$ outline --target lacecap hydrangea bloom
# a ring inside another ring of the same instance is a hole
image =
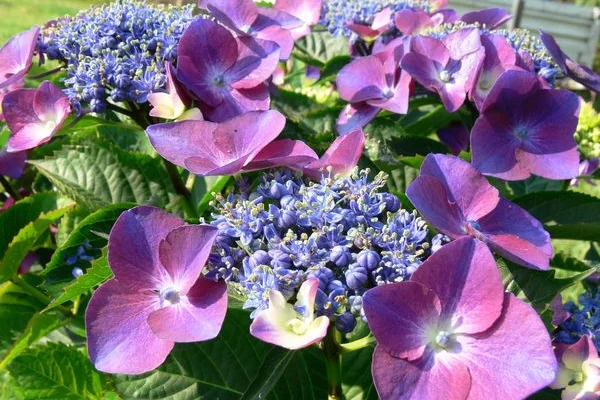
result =
[[[569,314],[569,318],[561,323],[555,339],[557,342],[571,344],[576,343],[582,336],[587,335],[592,339],[596,349],[600,349],[600,290],[596,290],[584,292],[579,298],[579,306],[572,301],[568,301],[564,306],[564,310]]]
[[[383,173],[370,180],[367,170],[359,172],[355,170],[350,176],[325,176],[318,182],[310,183],[288,172],[265,175],[255,192],[244,191],[215,199],[212,219],[219,232],[209,260],[209,276],[224,277],[234,284],[247,299],[243,307],[253,309],[252,318],[269,307],[269,292],[277,289],[288,301],[304,281],[313,278],[320,280],[315,302],[315,316],[329,316],[340,332],[351,332],[361,311],[362,296],[370,287],[407,280],[418,267],[429,251],[430,246],[426,239],[428,232],[426,224],[416,213],[403,210],[397,197],[384,191],[386,177]]]
[[[164,87],[166,82],[165,61],[175,61],[178,42],[187,26],[193,21],[192,6],[181,7],[153,5],[143,2],[126,0],[92,8],[80,12],[76,17],[66,17],[50,23],[43,29],[38,48],[40,54],[50,59],[57,60],[65,65],[67,77],[65,81],[66,91],[74,104],[89,107],[92,112],[103,112],[108,98],[115,102],[130,101],[143,104],[151,92]]]

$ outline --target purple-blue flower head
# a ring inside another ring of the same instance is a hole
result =
[[[222,281],[213,281],[201,275],[217,233],[217,228],[205,225],[187,225],[179,218],[154,207],[140,206],[123,213],[116,222],[110,234],[108,244],[108,262],[115,276],[95,291],[86,310],[86,322],[89,356],[98,370],[111,373],[140,374],[157,368],[166,358],[176,342],[192,342],[212,339],[219,333],[227,308],[227,297],[226,284]]]
[[[508,180],[523,180],[533,174],[550,179],[570,179],[578,176],[579,164],[579,153],[573,136],[577,127],[580,103],[579,98],[574,92],[548,88],[535,73],[518,70],[508,70],[500,76],[486,98],[471,132],[472,164],[484,174]]]

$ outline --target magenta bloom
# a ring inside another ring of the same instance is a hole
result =
[[[421,167],[420,175],[408,188],[406,194],[416,208],[435,228],[454,239],[466,236],[472,236],[484,242],[492,249],[504,257],[516,263],[535,269],[548,270],[552,249],[549,235],[540,223],[526,211],[515,204],[501,198],[498,191],[470,164],[456,157],[438,154],[428,154]]]
[[[209,119],[218,122],[251,111],[268,109],[270,104],[268,88],[264,82],[274,73],[279,57],[279,46],[273,42],[260,41],[260,47],[254,39],[242,38],[236,39],[226,28],[213,21],[201,18],[190,24],[179,42],[178,51],[177,78],[203,105],[202,110]]]
[[[263,45],[265,40],[274,42],[280,47],[281,51],[278,55],[281,60],[287,60],[291,54],[294,44],[294,39],[290,31],[296,28],[300,28],[305,25],[304,21],[278,9],[277,7],[273,8],[258,7],[252,0],[208,0],[204,2],[209,12],[220,22],[228,28],[235,32],[240,38],[252,39],[256,39],[259,45]]]
[[[517,60],[517,53],[509,43],[505,37],[499,34],[487,34],[481,36],[480,40],[485,50],[485,56],[479,76],[475,84],[469,93],[470,97],[480,110],[486,97],[498,78],[504,71],[516,68]]]
[[[573,135],[577,126],[580,102],[578,96],[570,91],[547,88],[538,78],[536,74],[528,71],[508,70],[500,76],[486,98],[471,132],[472,163],[481,173],[507,180],[517,180],[526,179],[532,174],[551,179],[570,179],[578,175],[579,156]]]
[[[570,345],[560,343],[556,345],[555,351],[556,357],[559,361],[557,378],[549,387],[556,389],[564,388],[561,395],[561,400],[592,400],[600,398],[600,360],[592,339],[586,335],[580,338],[578,342]]]
[[[352,171],[357,164],[363,151],[365,141],[365,137],[362,130],[357,130],[353,132],[337,138],[321,158],[306,165],[303,169],[303,173],[312,179],[320,181],[323,175],[336,174],[346,175],[352,172]]]
[[[16,83],[20,84],[31,65],[33,55],[40,30],[39,27],[34,27],[29,30],[23,32],[11,38],[0,50],[0,93],[4,88],[15,85]]]
[[[154,207],[140,206],[123,213],[116,222],[109,236],[108,261],[115,276],[94,292],[86,311],[86,325],[88,336],[88,351],[91,359],[98,370],[111,373],[140,374],[154,369],[164,362],[176,342],[194,342],[212,339],[219,333],[227,308],[226,284],[222,281],[216,282],[203,278],[201,274],[217,233],[217,229],[206,225],[187,225],[179,218]]]
[[[493,257],[485,245],[470,238],[462,238],[444,246],[426,260],[412,276],[410,281],[380,286],[366,292],[363,298],[363,306],[370,327],[378,343],[373,356],[372,373],[377,392],[382,400],[429,399],[476,400],[487,399],[520,400],[548,385],[555,379],[557,365],[547,330],[534,309],[511,294],[505,293],[500,275]]]
[[[490,8],[486,9],[465,13],[460,20],[468,24],[478,24],[488,29],[494,29],[500,26],[510,19],[511,19],[511,16],[507,9],[501,8]]]
[[[554,60],[566,75],[577,82],[596,92],[600,92],[600,75],[597,74],[588,67],[578,64],[570,58],[561,50],[556,41],[552,36],[540,30],[540,38],[544,44],[544,45]]]
[[[457,111],[466,99],[466,94],[472,90],[482,65],[485,51],[481,44],[479,30],[472,28],[458,30],[446,36],[440,40],[431,37],[419,36],[412,39],[411,52],[405,55],[401,62],[402,68],[427,89],[438,92],[446,109],[451,112]]]
[[[146,132],[153,146],[160,155],[171,162],[186,169],[195,174],[204,176],[213,175],[230,175],[238,173],[258,154],[281,133],[285,125],[285,117],[276,110],[249,112],[221,123],[195,120],[191,120],[153,125],[147,128]]]
[[[49,141],[60,128],[70,112],[70,103],[68,97],[57,87],[49,81],[45,81],[36,89],[17,89],[7,94],[3,99],[2,106],[6,123],[12,133],[7,146],[7,152],[17,152],[31,149]]]
[[[7,176],[12,178],[17,179],[21,177],[25,168],[27,157],[27,151],[15,152],[8,152],[5,147],[0,150],[0,175]]]

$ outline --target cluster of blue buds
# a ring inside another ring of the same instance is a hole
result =
[[[91,112],[104,112],[107,98],[115,102],[129,101],[139,103],[146,103],[148,94],[165,86],[166,80],[165,61],[175,61],[177,44],[185,29],[193,21],[192,6],[182,7],[151,5],[144,2],[125,0],[101,6],[97,6],[81,12],[76,17],[66,17],[53,22],[43,30],[38,48],[41,55],[65,64],[67,77],[65,81],[66,91],[77,110],[88,105]]]
[[[522,59],[528,66],[532,66],[538,75],[546,80],[549,84],[553,85],[555,79],[561,76],[562,72],[545,47],[541,40],[532,35],[528,30],[517,28],[512,30],[502,29],[489,29],[476,23],[474,24],[468,24],[461,21],[456,21],[425,30],[424,34],[440,39],[449,34],[464,28],[474,27],[479,29],[482,35],[489,34],[499,34],[505,37]]]
[[[255,310],[253,314],[268,307],[268,290],[278,290],[287,298],[291,298],[304,280],[311,278],[319,279],[320,283],[316,301],[316,314],[329,316],[343,334],[352,331],[362,311],[362,296],[370,287],[407,280],[430,252],[430,244],[426,241],[428,230],[426,223],[416,213],[403,210],[398,197],[383,191],[387,177],[382,172],[372,180],[368,177],[368,170],[356,171],[350,177],[324,177],[319,183],[309,182],[287,171],[264,175],[256,192],[229,195],[226,199],[218,195],[213,204],[212,224],[220,230],[209,261],[210,276],[224,278],[234,284],[247,299],[243,307]]]
[[[75,253],[66,257],[65,262],[67,266],[73,266],[72,275],[76,278],[83,275],[83,269],[80,267],[85,264],[89,263],[99,257],[100,251],[94,248],[90,243],[88,239],[85,239],[81,245],[77,249]]]
[[[597,289],[589,291],[582,294],[579,298],[579,306],[570,301],[565,304],[564,309],[571,315],[560,326],[556,339],[559,342],[571,344],[577,342],[579,338],[585,335],[590,336],[594,343],[596,348],[600,351],[600,290]]]
[[[324,0],[321,16],[321,24],[327,28],[334,36],[339,36],[354,37],[354,33],[345,26],[349,22],[370,25],[373,21],[375,14],[389,7],[394,12],[410,8],[419,8],[429,13],[431,6],[430,1],[414,0]]]

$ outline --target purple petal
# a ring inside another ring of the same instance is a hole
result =
[[[442,39],[442,42],[448,50],[451,59],[458,60],[472,53],[477,51],[481,48],[480,31],[476,28],[464,28],[449,34]]]
[[[464,334],[470,334],[482,332],[488,329],[500,316],[504,299],[504,290],[502,281],[493,256],[486,245],[469,237],[465,237],[452,242],[442,247],[428,258],[411,277],[411,281],[419,283],[433,290],[439,297],[442,308],[441,319],[452,326],[452,332]]]
[[[431,37],[418,35],[411,40],[411,51],[420,54],[441,65],[446,65],[450,58],[450,54],[445,44],[440,40]]]
[[[489,8],[487,9],[469,12],[464,14],[461,18],[462,21],[468,24],[478,24],[484,26],[489,29],[494,29],[500,26],[510,19],[511,17],[510,13],[506,9],[500,8]]]
[[[483,234],[488,245],[499,254],[512,261],[528,267],[547,271],[552,251],[549,234],[545,231],[541,223],[522,208],[502,198],[497,206],[492,212],[478,220],[480,228],[478,230]]]
[[[378,100],[371,100],[367,102],[369,104],[394,113],[401,114],[406,114],[408,110],[408,106],[410,93],[410,85],[412,81],[412,77],[405,71],[401,71],[399,80],[392,90],[391,87],[386,93],[389,97],[390,91],[393,95],[391,97]]]
[[[272,26],[277,25],[289,31],[301,27],[304,23],[303,21],[292,14],[279,9],[275,7],[270,8],[264,7],[260,7],[258,11],[258,16],[257,21],[254,22],[253,27],[254,29],[258,24],[262,27]]]
[[[221,175],[238,173],[245,165],[269,143],[275,139],[283,129],[285,122],[285,117],[276,111],[255,111],[238,116],[219,124],[203,121],[185,121],[167,124],[152,125],[147,129],[147,133],[154,148],[166,159],[189,170],[193,173],[201,175]]]
[[[174,229],[159,243],[159,257],[162,265],[168,273],[170,277],[170,282],[182,295],[186,295],[190,289],[196,282],[200,276],[201,272],[204,268],[213,244],[218,232],[217,228],[207,225],[186,225]]]
[[[399,31],[406,35],[410,35],[414,32],[427,27],[433,26],[433,22],[430,15],[419,9],[404,9],[396,12],[394,18],[395,24]]]
[[[148,315],[159,307],[158,296],[149,295],[145,292],[141,291],[134,281],[126,283],[115,279],[111,279],[98,288],[94,293],[86,310],[86,324],[88,353],[96,368],[101,371],[109,373],[138,374],[153,370],[162,364],[174,346],[173,342],[160,339],[151,330],[147,322]]]
[[[391,356],[381,346],[377,346],[374,352],[372,366],[372,375],[377,392],[381,400],[418,400],[431,399],[462,400],[467,399],[471,383],[471,378],[468,368],[463,364],[450,357],[444,359],[435,356],[431,350],[419,360],[411,362]]]
[[[454,122],[449,126],[441,128],[437,131],[437,134],[441,142],[442,142],[448,146],[453,154],[457,155],[464,151],[468,150],[469,140],[469,132],[466,127],[462,122]]]
[[[178,45],[177,77],[186,88],[201,100],[211,106],[218,106],[223,100],[223,91],[227,91],[224,80],[226,71],[236,63],[238,56],[238,45],[236,40],[228,30],[211,20],[200,18],[190,24],[184,33]]]
[[[411,183],[406,192],[407,197],[423,217],[433,226],[438,230],[451,237],[456,238],[467,235],[464,226],[467,222],[462,213],[454,201],[450,199],[450,194],[440,179],[431,176],[421,175]]]
[[[259,31],[255,32],[254,36],[258,39],[261,39],[265,41],[271,41],[277,44],[280,48],[279,59],[283,61],[287,60],[290,56],[294,46],[294,40],[291,33],[287,30],[277,25],[273,25],[265,28]]]
[[[253,88],[267,80],[274,72],[278,64],[280,56],[280,47],[274,42],[246,37],[238,38],[239,55],[238,60],[234,66],[228,70],[226,75],[233,88],[240,89],[246,89]]]
[[[526,170],[532,174],[549,179],[560,180],[572,179],[579,175],[579,166],[580,156],[577,147],[574,147],[569,150],[557,153],[549,154],[534,154],[523,151],[519,151],[516,156],[519,164]]]
[[[528,71],[520,70],[508,70],[501,74],[490,91],[480,111],[483,113],[490,109],[494,108],[514,111],[519,112],[521,105],[525,103],[524,99],[528,98],[528,95],[541,89],[541,84],[536,74]]]
[[[544,45],[554,60],[559,66],[569,77],[585,86],[593,91],[600,92],[600,76],[590,69],[573,61],[562,51],[553,37],[543,31],[540,31],[540,38],[544,44]]]
[[[322,0],[277,0],[275,3],[274,8],[292,15],[304,21],[304,25],[300,27],[291,30],[290,32],[294,40],[296,40],[310,33],[310,26],[315,25],[319,22],[322,6]]]
[[[392,356],[412,360],[416,360],[422,357],[424,353],[429,340],[428,336],[431,329],[436,329],[442,308],[439,298],[433,290],[417,282],[403,282],[379,286],[369,290],[363,295],[363,308],[370,328],[377,341],[379,347]]]
[[[31,66],[32,57],[36,46],[40,28],[36,26],[13,37],[0,49],[0,89],[10,86],[22,79]]]
[[[27,151],[17,152],[7,152],[6,148],[2,148],[0,151],[0,175],[8,176],[14,179],[17,179],[21,177],[25,168],[25,164],[27,159]]]
[[[215,282],[201,276],[185,297],[181,296],[179,303],[167,306],[152,312],[148,318],[148,324],[155,335],[159,338],[179,343],[203,341],[215,338],[220,330],[226,314],[228,301],[227,294],[227,284],[223,281]]]
[[[425,55],[413,52],[411,52],[404,56],[401,62],[402,69],[410,74],[418,82],[429,90],[436,90],[442,86],[439,75],[444,68],[444,66],[432,60]]]
[[[467,365],[472,377],[472,383],[469,397],[475,399],[499,399],[516,400],[525,398],[553,382],[556,372],[557,366],[548,332],[535,310],[529,305],[507,293],[505,299],[502,315],[492,328],[482,334],[459,336],[458,339],[463,349],[459,356]]]
[[[323,174],[327,175],[326,170],[331,172],[332,175],[338,174],[345,175],[351,172],[357,164],[363,150],[365,141],[365,137],[362,130],[358,130],[346,135],[337,137],[321,158],[310,163],[303,168],[304,174],[314,179],[319,181]]]
[[[269,144],[256,155],[249,164],[244,167],[244,171],[249,171],[280,167],[285,167],[300,170],[309,163],[318,159],[318,155],[307,145],[303,142],[298,140],[284,139],[274,141]]]
[[[183,225],[184,221],[173,215],[156,208],[147,206],[138,206],[121,214],[110,232],[108,244],[108,262],[116,278],[121,283],[151,290],[155,289],[159,283],[168,280],[168,275],[160,263],[159,254],[159,244],[172,230]]]
[[[207,0],[205,3],[206,7],[215,18],[220,22],[237,33],[243,35],[248,33],[252,25],[258,16],[258,8],[252,0]]]
[[[341,98],[349,102],[354,103],[374,99],[380,99],[384,97],[384,93],[388,87],[386,79],[386,72],[380,59],[376,56],[360,57],[344,67],[339,73],[336,80],[337,87]]]
[[[479,173],[468,163],[456,157],[447,155],[437,154],[430,154],[425,159],[421,167],[421,176],[430,176],[438,179],[444,186],[446,191],[450,194],[448,201],[456,204],[463,214],[469,220],[476,220],[492,211],[498,203],[499,199],[499,191],[490,185],[486,178]]]
[[[362,128],[375,118],[381,109],[378,107],[372,106],[366,103],[358,103],[354,104],[348,104],[342,111],[336,122],[336,126],[337,130],[340,135],[346,135]]]
[[[202,110],[209,120],[216,122],[223,122],[246,113],[254,111],[265,111],[269,109],[270,103],[269,90],[268,85],[263,83],[253,88],[243,89],[233,89],[225,95],[221,104],[214,108],[203,108]]]

